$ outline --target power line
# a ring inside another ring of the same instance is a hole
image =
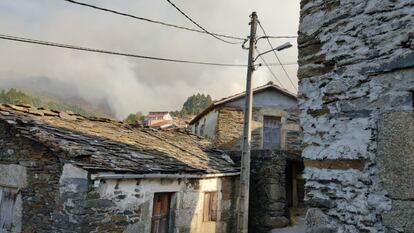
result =
[[[105,54],[130,57],[145,59],[154,60],[169,62],[183,63],[192,64],[207,65],[216,66],[239,67],[246,67],[247,65],[240,64],[220,63],[207,62],[197,61],[185,60],[166,58],[155,57],[149,56],[132,54],[106,50],[89,48],[59,43],[26,38],[0,34],[0,39],[27,43],[47,46],[63,48],[83,51],[90,52]],[[292,62],[290,63],[284,63],[284,65],[296,65],[296,62]],[[267,64],[270,66],[280,66],[280,64]]]
[[[52,42],[25,38],[6,35],[0,34],[0,39],[8,40],[41,45],[70,49],[84,51],[97,53],[114,55],[130,57],[138,58],[143,59],[155,60],[167,62],[183,63],[190,64],[206,65],[215,66],[238,67],[245,67],[248,65],[238,64],[221,63],[205,62],[199,61],[183,60],[168,58],[155,57],[149,56],[141,55],[126,53],[97,49],[90,48],[71,45]]]
[[[285,68],[280,59],[275,51],[275,50],[271,42],[270,43],[269,35],[268,37],[263,27],[259,21],[259,26],[261,29],[265,37],[264,37],[267,41],[271,48],[278,62],[281,66],[284,72],[288,78],[293,87],[297,90],[297,88],[294,84],[291,78]]]
[[[283,85],[274,73],[272,69],[271,69],[269,65],[263,57],[264,56],[260,56],[261,59],[267,68],[270,72],[274,79],[279,83],[281,87],[286,88]],[[256,51],[258,52],[259,55],[260,53],[260,52],[256,47]]]
[[[269,38],[270,39],[287,39],[292,38],[296,38],[299,36],[263,36],[258,38],[259,39],[263,38],[265,39]]]
[[[215,37],[219,37],[238,40],[245,40],[245,38],[238,37],[234,36],[215,33],[213,33],[203,30],[194,29],[169,23],[167,23],[160,21],[150,19],[130,14],[117,11],[106,8],[101,7],[77,1],[71,0],[62,0],[70,3],[79,5],[107,12],[131,18],[161,25],[175,28],[200,33],[214,35]],[[234,43],[236,42],[231,42]]]
[[[286,62],[281,64],[279,63],[268,63],[268,66],[278,66],[285,65],[283,66],[292,65],[296,65],[299,63],[295,62]]]
[[[195,25],[199,28],[203,30],[206,33],[223,42],[230,44],[241,44],[244,42],[233,42],[220,38],[213,33],[212,33],[208,31],[203,27],[196,22],[185,13],[177,6],[172,2],[169,0],[165,0],[171,5],[178,11],[186,18]]]

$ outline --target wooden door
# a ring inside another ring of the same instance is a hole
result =
[[[281,133],[280,126],[280,117],[268,116],[264,116],[263,125],[263,149],[280,149],[280,143],[281,139],[280,134]]]
[[[154,193],[153,208],[152,220],[151,229],[151,233],[168,233],[169,229],[169,219],[171,195],[171,193]]]

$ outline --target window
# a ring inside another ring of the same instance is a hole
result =
[[[213,221],[217,221],[217,192],[205,192],[204,195],[203,216],[203,220],[204,222]]]
[[[171,198],[173,193],[156,193],[154,194],[153,205],[152,223],[151,226],[151,233],[167,233],[169,232],[170,214],[170,206]]]
[[[270,116],[264,116],[263,123],[263,149],[281,149],[280,143],[281,139],[280,132],[281,127],[280,125],[281,119],[280,117]]]
[[[0,232],[3,232],[4,229],[7,232],[11,230],[12,230],[14,219],[15,204],[18,191],[16,190],[18,189],[13,189],[2,187],[0,187]]]

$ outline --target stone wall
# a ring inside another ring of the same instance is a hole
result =
[[[276,116],[281,117],[281,149],[294,150],[301,151],[301,133],[299,127],[299,113],[297,109],[282,110],[275,108],[253,108],[252,119],[252,136],[251,141],[253,149],[262,149],[263,139],[263,116]],[[242,108],[230,107],[221,107],[218,111],[218,116],[216,132],[217,137],[213,141],[218,148],[225,150],[241,150],[243,129],[243,121],[244,117]]]
[[[402,171],[412,170],[413,153],[398,154],[397,147],[384,151],[379,143],[379,137],[386,138],[392,136],[387,130],[379,128],[379,122],[385,117],[387,122],[394,122],[401,126],[403,136],[410,124],[397,115],[413,110],[414,70],[413,34],[414,22],[414,1],[358,0],[340,1],[302,0],[298,43],[299,49],[299,104],[301,111],[301,126],[303,130],[303,141],[306,146],[303,152],[305,161],[306,197],[308,204],[312,206],[307,215],[307,232],[413,232],[412,223],[414,218],[412,210],[412,201],[405,196],[396,195],[395,190],[386,183],[398,182],[396,174],[389,176],[389,160],[396,161]],[[407,173],[408,179],[400,180],[401,185],[414,179],[412,173]],[[398,114],[391,117],[387,116],[390,111]],[[409,149],[404,150],[412,152],[412,144],[408,143]],[[400,139],[395,136],[392,140],[396,141]]]
[[[7,174],[6,166],[11,164],[25,168],[25,178],[21,177],[13,177],[16,182],[6,184],[1,181],[0,187],[5,186],[15,188],[21,196],[22,209],[17,208],[17,211],[22,212],[15,218],[21,218],[21,226],[17,227],[23,232],[58,232],[59,226],[69,230],[72,223],[70,223],[68,218],[59,218],[65,215],[58,215],[62,209],[57,203],[59,196],[59,181],[62,171],[62,167],[57,157],[52,156],[50,151],[44,147],[25,138],[7,125],[0,123],[0,154],[1,174]],[[24,179],[25,185],[20,185],[18,181]]]
[[[150,232],[153,200],[154,192],[170,192],[175,193],[173,207],[174,215],[173,220],[174,232],[181,232],[223,233],[232,232],[235,228],[235,215],[238,184],[238,177],[231,177],[200,179],[152,179],[130,180],[99,180],[94,182],[89,179],[93,176],[86,171],[64,161],[64,155],[58,156],[43,146],[28,139],[17,133],[13,127],[0,123],[0,192],[10,192],[16,195],[16,203],[11,218],[12,225],[8,230],[0,229],[0,232],[23,232],[27,233],[42,232],[63,232],[67,233],[90,232],[127,232]],[[218,197],[218,220],[214,222],[204,222],[202,218],[204,192],[217,191]]]
[[[378,128],[378,164],[380,177],[389,196],[393,201],[392,209],[386,213],[382,215],[383,220],[385,225],[391,229],[401,232],[414,232],[414,111],[407,111],[405,112],[391,112],[381,115]]]
[[[97,180],[94,187],[91,188],[86,201],[86,210],[84,218],[84,232],[91,232],[131,233],[142,232],[150,232],[154,193],[161,192],[167,192],[172,193],[171,210],[171,219],[172,232],[191,233],[229,233],[234,232],[235,226],[235,218],[236,202],[238,181],[238,177],[224,177],[222,178],[198,179],[148,179],[126,180]],[[207,222],[203,221],[203,198],[204,192],[210,192],[217,191],[218,195],[218,219],[214,222]]]
[[[213,141],[215,145],[222,149],[230,150],[234,148],[239,148],[241,144],[241,140],[243,129],[243,110],[236,108],[221,108],[219,110],[218,119],[216,123],[217,124],[216,133],[216,139]]]
[[[250,193],[249,216],[249,232],[260,233],[268,233],[271,229],[284,227],[289,224],[289,215],[287,207],[286,186],[286,167],[288,159],[289,160],[301,162],[299,155],[289,153],[285,151],[267,150],[252,150],[251,155]],[[239,164],[241,153],[236,151],[230,152],[230,154],[233,160]]]

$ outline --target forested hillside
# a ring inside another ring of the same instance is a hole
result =
[[[17,105],[18,104],[26,104],[31,105],[37,107],[43,107],[56,110],[63,111],[72,111],[72,112],[87,116],[91,116],[102,115],[97,113],[84,110],[83,108],[73,104],[57,100],[53,100],[53,98],[49,97],[41,96],[37,96],[31,95],[16,89],[12,88],[8,90],[0,89],[0,103],[11,104]]]

